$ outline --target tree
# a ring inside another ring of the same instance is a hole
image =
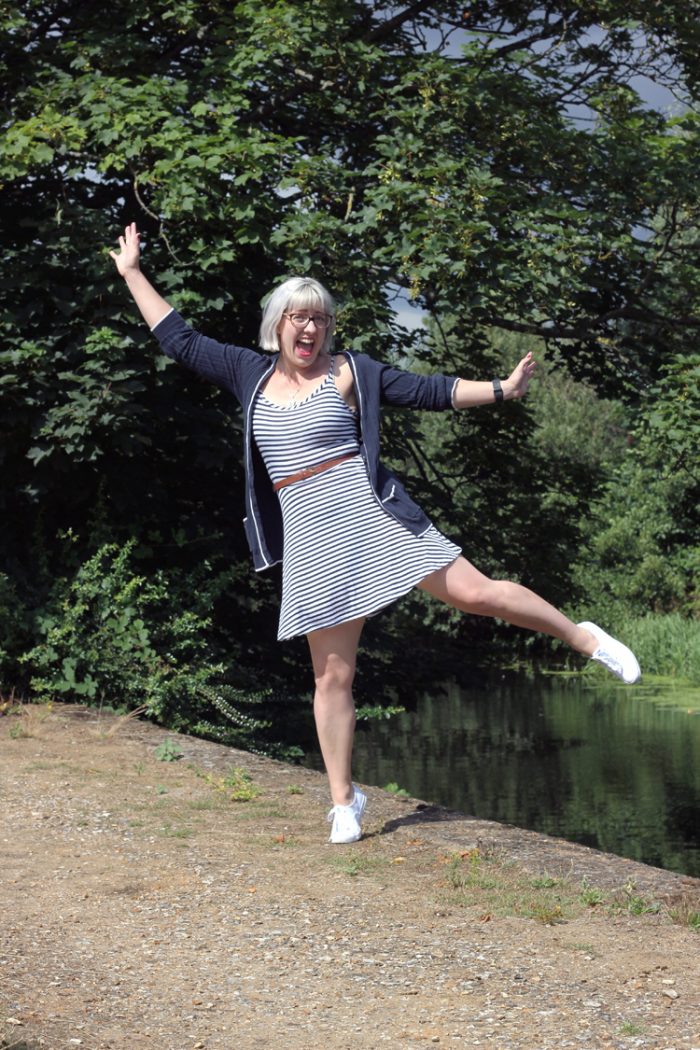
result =
[[[145,231],[145,262],[162,291],[202,329],[253,345],[260,295],[282,276],[301,271],[320,276],[341,298],[339,343],[392,359],[474,375],[490,365],[503,332],[543,339],[573,377],[586,378],[601,394],[634,403],[641,384],[658,377],[670,348],[697,330],[698,123],[694,109],[672,120],[643,106],[630,81],[632,72],[671,82],[692,103],[698,86],[698,25],[681,5],[609,2],[572,4],[415,2],[399,6],[380,0],[222,4],[219,0],[146,0],[138,5],[116,0],[108,9],[56,0],[15,0],[3,8],[0,42],[3,134],[0,146],[2,281],[3,560],[8,579],[31,615],[64,593],[81,565],[106,543],[132,540],[145,571],[172,570],[185,579],[206,559],[236,577],[235,591],[221,587],[210,644],[237,668],[255,668],[262,642],[269,643],[273,587],[243,574],[247,555],[235,520],[242,516],[238,416],[226,399],[154,356],[102,248],[134,217]],[[482,514],[499,522],[494,562],[517,548],[517,496],[485,493]],[[397,325],[388,289],[403,288],[432,319],[433,329],[411,334]],[[410,421],[392,424],[394,437],[417,464],[422,433]],[[505,433],[484,458],[493,476],[514,470]],[[266,658],[270,673],[286,680],[298,652],[293,647]],[[451,497],[423,463],[435,514]],[[501,425],[485,414],[471,424],[477,444]]]
[[[658,383],[648,391],[628,455],[611,475],[594,506],[586,528],[590,554],[578,567],[582,589],[591,605],[608,609],[610,615],[678,612],[697,618],[700,611],[700,545],[698,533],[698,508],[700,504],[700,479],[697,451],[700,446],[700,355],[693,353],[673,358],[665,367]]]

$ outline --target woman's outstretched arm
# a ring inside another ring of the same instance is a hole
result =
[[[124,235],[119,237],[120,252],[109,251],[118,271],[125,281],[147,325],[152,329],[173,309],[159,294],[140,270],[140,235],[134,222],[125,228]]]
[[[455,408],[460,409],[493,403],[497,400],[493,383],[489,381],[473,381],[461,379],[456,384],[453,395],[453,403]],[[509,377],[501,382],[501,387],[504,400],[518,399],[524,397],[527,392],[529,384],[536,367],[536,363],[532,358],[532,354],[528,353],[518,364]]]

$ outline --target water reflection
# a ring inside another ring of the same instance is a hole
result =
[[[407,713],[384,723],[373,723],[357,735],[355,775],[364,782],[382,785],[395,781],[412,794],[474,815],[555,835],[647,863],[700,877],[700,712],[660,703],[664,695],[652,697],[642,688],[592,686],[579,679],[528,679],[509,675],[469,689],[447,684],[438,695],[421,696]]]

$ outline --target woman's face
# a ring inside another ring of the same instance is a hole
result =
[[[331,319],[319,306],[309,307],[298,307],[290,306],[283,315],[277,330],[278,334],[281,356],[294,367],[308,369],[317,361],[326,338],[327,328],[323,323],[324,319]]]

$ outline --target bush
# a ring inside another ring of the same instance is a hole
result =
[[[20,599],[14,582],[4,573],[0,573],[0,689],[6,684],[13,686],[19,682],[21,678],[16,656],[26,643],[29,633],[29,616],[28,611]]]
[[[66,699],[130,710],[143,706],[150,717],[167,726],[190,731],[249,748],[267,750],[263,737],[270,723],[241,710],[241,706],[259,705],[267,696],[243,691],[225,680],[231,671],[214,659],[208,633],[212,620],[202,612],[213,600],[218,577],[211,575],[209,589],[190,585],[190,608],[182,611],[178,582],[160,570],[150,579],[133,571],[134,540],[123,545],[105,544],[79,568],[72,580],[59,580],[49,611],[39,617],[40,642],[21,659],[31,671],[31,688],[38,697]]]
[[[695,464],[700,433],[700,354],[670,362],[639,417],[625,458],[608,480],[600,497],[594,501],[583,524],[585,544],[574,568],[574,581],[593,611],[593,616],[611,621],[623,616],[642,617],[646,613],[679,613],[691,618],[700,616],[700,539],[696,522],[700,483]]]

